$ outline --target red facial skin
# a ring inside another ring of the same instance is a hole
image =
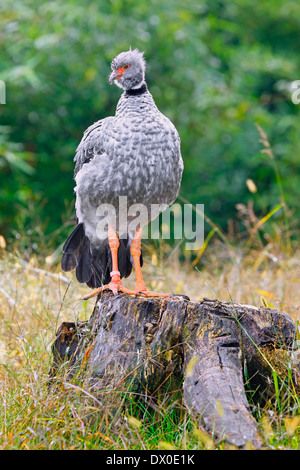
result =
[[[118,69],[117,72],[118,70],[118,75],[117,79],[120,79],[122,76],[125,70],[129,68],[131,66],[129,64],[125,65],[125,66]]]

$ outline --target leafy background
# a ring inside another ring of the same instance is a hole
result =
[[[250,207],[261,218],[284,199],[293,222],[291,229],[295,234],[299,226],[300,205],[299,176],[299,106],[291,102],[291,83],[299,78],[300,20],[300,3],[293,0],[242,0],[221,1],[134,0],[66,1],[5,0],[0,3],[0,79],[6,83],[6,104],[1,106],[0,137],[0,233],[9,239],[22,238],[32,251],[38,250],[41,243],[55,248],[70,231],[74,206],[73,157],[84,130],[93,122],[114,113],[120,90],[107,84],[111,60],[115,55],[131,46],[146,52],[148,85],[160,110],[174,122],[180,133],[185,169],[181,192],[182,197],[193,204],[204,203],[206,215],[226,231],[230,229],[237,234],[242,228],[238,207]],[[272,146],[273,158],[263,152],[257,124],[264,129]],[[247,185],[247,180],[251,180],[255,186]],[[273,217],[282,217],[280,210]]]

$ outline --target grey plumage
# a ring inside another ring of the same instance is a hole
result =
[[[109,79],[125,90],[117,105],[115,116],[108,117],[95,123],[86,130],[76,151],[74,176],[76,183],[76,211],[79,227],[75,229],[64,246],[62,262],[62,270],[76,269],[76,275],[79,282],[85,282],[92,287],[109,282],[110,277],[111,261],[107,239],[100,239],[96,229],[100,217],[96,214],[98,206],[110,203],[114,208],[119,208],[119,196],[127,196],[128,207],[134,204],[142,204],[147,208],[149,216],[146,222],[151,219],[151,205],[156,204],[171,205],[175,200],[179,191],[183,168],[180,147],[180,140],[177,130],[170,120],[159,111],[145,83],[145,63],[142,52],[135,50],[121,53],[112,62],[112,72]],[[121,277],[126,277],[131,273],[132,263],[129,250],[132,234],[128,234],[126,239],[120,239],[120,246],[118,255]],[[116,228],[121,236],[124,229],[116,223]]]

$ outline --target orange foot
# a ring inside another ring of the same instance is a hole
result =
[[[172,294],[159,293],[150,291],[146,288],[142,289],[137,287],[133,290],[128,289],[124,287],[120,281],[111,281],[110,283],[98,288],[83,298],[83,300],[87,300],[91,298],[96,295],[97,295],[105,290],[111,290],[116,296],[120,292],[129,295],[135,295],[133,296],[142,295],[148,297],[155,297],[172,298]]]
[[[143,282],[141,283],[137,283],[135,289],[135,293],[143,295],[147,297],[160,297],[167,298],[173,296],[170,294],[166,293],[159,293],[151,291],[148,290]]]
[[[116,295],[120,292],[125,293],[129,295],[136,295],[136,291],[130,290],[126,288],[122,285],[121,281],[117,281],[113,280],[110,283],[98,288],[83,298],[83,300],[87,300],[100,293],[106,290],[110,290]]]
[[[120,292],[124,293],[128,295],[133,295],[135,296],[140,295],[148,297],[172,298],[174,300],[181,300],[181,298],[171,294],[154,292],[147,289],[142,279],[137,282],[134,290],[126,289],[122,284],[120,277],[120,273],[117,271],[113,271],[111,274],[112,278],[111,282],[103,286],[98,288],[83,298],[83,300],[87,300],[100,293],[106,290],[111,290],[116,296]]]

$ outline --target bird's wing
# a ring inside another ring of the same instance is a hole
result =
[[[110,118],[106,118],[96,122],[86,129],[83,136],[81,141],[76,149],[76,153],[74,158],[75,164],[74,174],[74,178],[81,169],[84,164],[89,162],[95,157],[100,155],[104,152],[103,145],[103,128]]]

